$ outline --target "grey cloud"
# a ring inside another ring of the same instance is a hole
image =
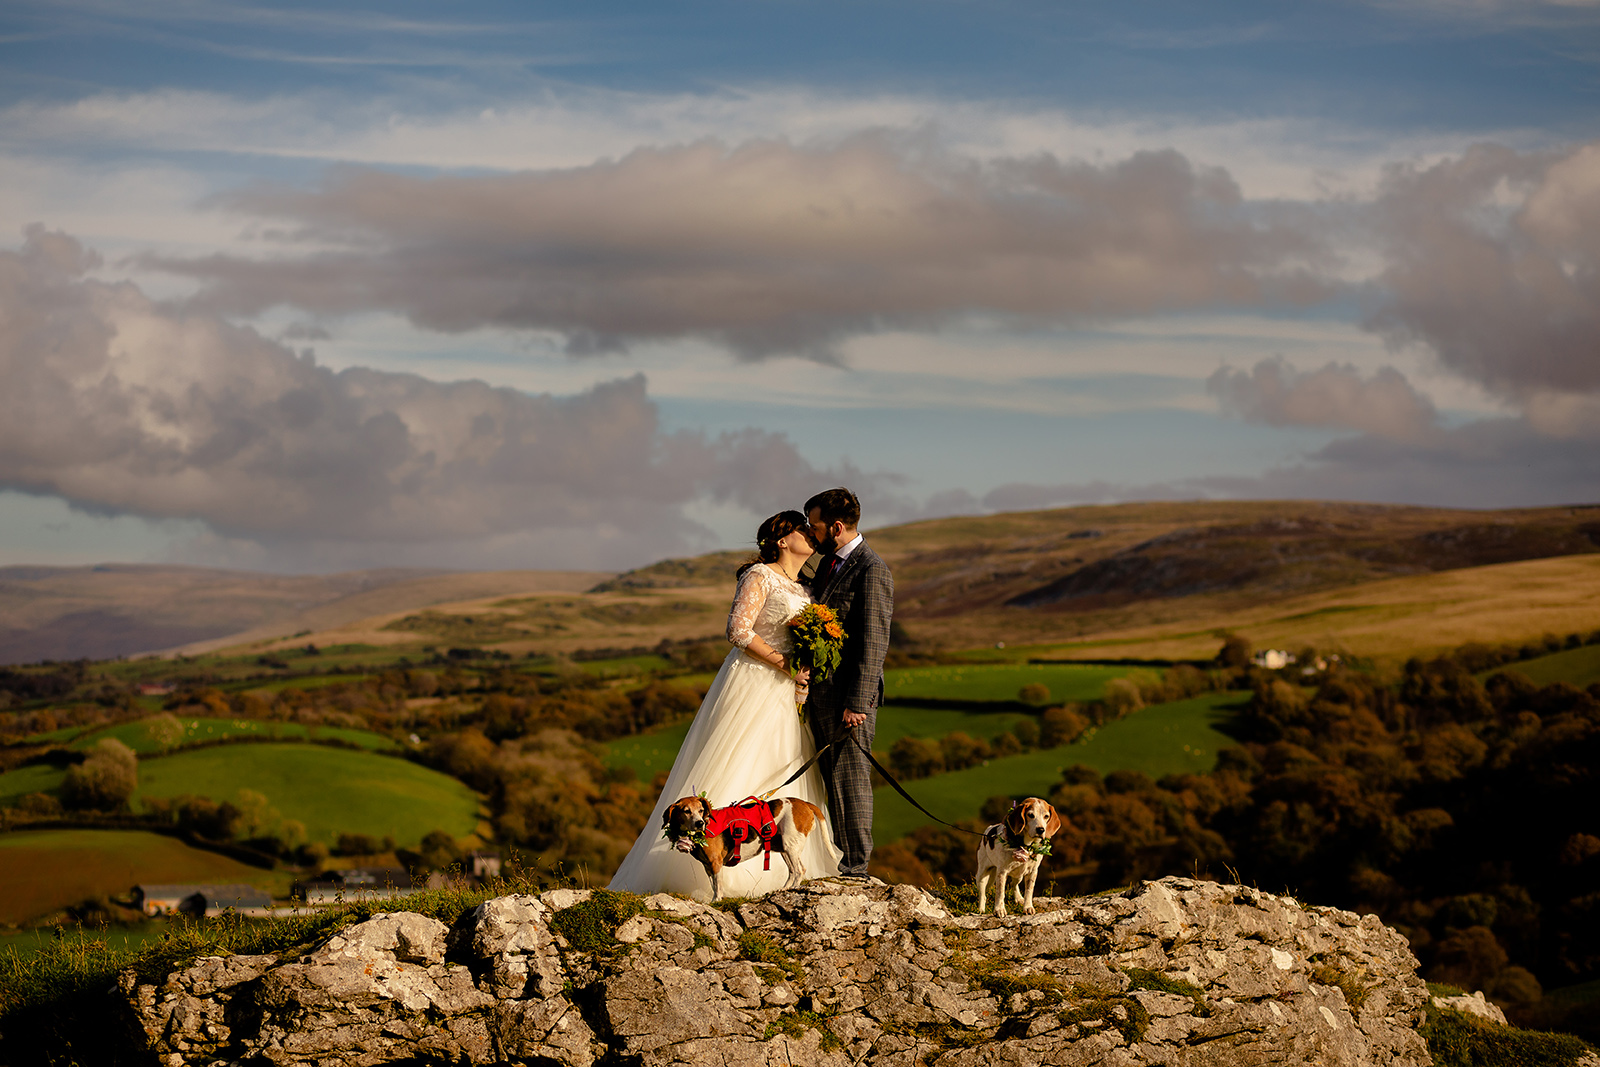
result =
[[[1589,144],[1561,153],[1521,154],[1503,147],[1480,144],[1457,158],[1429,167],[1394,167],[1376,208],[1389,264],[1380,279],[1388,297],[1370,324],[1394,343],[1421,342],[1431,347],[1448,368],[1505,395],[1521,398],[1543,391],[1588,393],[1600,390],[1600,144]]]
[[[255,543],[302,566],[311,556],[365,565],[423,557],[453,565],[619,565],[684,551],[706,535],[681,509],[697,499],[730,502],[766,515],[848,475],[869,495],[876,483],[858,471],[816,471],[781,437],[754,430],[718,436],[662,432],[642,376],[606,383],[574,397],[533,396],[476,382],[441,383],[406,374],[354,369],[336,373],[272,341],[207,314],[173,311],[129,284],[108,284],[82,277],[95,258],[69,236],[32,227],[21,251],[0,251],[0,475],[0,487],[60,497],[87,511],[202,520],[237,553]]]
[[[1325,426],[1361,430],[1392,438],[1414,438],[1432,427],[1437,417],[1434,408],[1398,371],[1386,366],[1365,379],[1354,366],[1331,363],[1311,373],[1299,373],[1281,358],[1259,361],[1250,372],[1221,368],[1207,380],[1207,390],[1220,399],[1223,409],[1241,418],[1277,426]]]
[[[1300,460],[1251,476],[1205,476],[1152,484],[1087,483],[1054,485],[1010,484],[991,490],[982,501],[992,511],[1155,500],[1231,499],[1319,499],[1490,508],[1600,502],[1600,426],[1579,437],[1548,436],[1520,417],[1481,420],[1404,439],[1369,433],[1338,439]]]
[[[840,338],[883,328],[931,328],[970,312],[1052,322],[1318,298],[1326,291],[1312,277],[1326,253],[1303,215],[1247,201],[1226,171],[1196,167],[1175,151],[1145,152],[1102,166],[1043,155],[981,163],[950,157],[924,139],[866,133],[826,147],[798,147],[780,140],[636,150],[623,158],[574,169],[485,176],[420,177],[371,169],[342,169],[316,190],[259,189],[229,197],[224,206],[283,225],[292,238],[276,258],[146,258],[145,264],[199,280],[195,309],[243,315],[287,305],[322,318],[383,308],[433,330],[460,331],[486,326],[562,332],[574,353],[605,352],[636,341],[696,337],[719,343],[750,359],[785,352],[827,358]]]

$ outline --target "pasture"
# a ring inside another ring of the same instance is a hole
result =
[[[74,903],[103,896],[119,896],[140,882],[252,883],[281,895],[287,892],[289,874],[249,866],[224,856],[190,847],[175,838],[144,831],[92,830],[43,830],[0,833],[0,923],[15,925],[50,914]]]
[[[902,736],[937,738],[957,730],[988,740],[1009,729],[1019,720],[1030,717],[1029,713],[1009,710],[992,712],[906,706],[885,706],[878,711],[874,749],[884,753]],[[660,771],[670,769],[692,721],[686,720],[651,731],[625,737],[609,743],[604,760],[608,767],[632,766],[640,780],[648,782]]]
[[[1583,688],[1600,682],[1600,645],[1589,645],[1584,647],[1562,651],[1533,659],[1510,664],[1480,673],[1479,678],[1486,678],[1500,671],[1520,672],[1542,686],[1562,682]]]
[[[991,760],[987,764],[904,783],[908,791],[932,811],[952,821],[974,817],[989,796],[1003,795],[1015,798],[1031,795],[1047,796],[1066,768],[1080,763],[1105,774],[1115,770],[1136,770],[1155,778],[1174,773],[1205,773],[1213,768],[1218,750],[1235,742],[1219,729],[1248,698],[1248,693],[1212,693],[1189,700],[1147,707],[1090,733],[1072,745]],[[928,823],[928,819],[901,798],[887,785],[874,792],[874,839],[884,844]]]
[[[0,807],[12,806],[23,796],[34,793],[54,793],[61,785],[65,775],[65,769],[46,764],[36,764],[13,769],[0,775]]]
[[[70,747],[81,750],[91,748],[103,738],[114,738],[140,753],[153,753],[197,742],[250,738],[293,740],[337,740],[380,752],[401,747],[393,740],[371,731],[349,728],[236,718],[193,718],[185,716],[179,720],[182,732],[165,733],[163,722],[153,718],[118,724],[80,737]]]
[[[885,699],[925,699],[1004,702],[1017,700],[1020,689],[1028,684],[1042,684],[1050,690],[1047,703],[1082,702],[1103,697],[1106,683],[1118,677],[1158,678],[1158,672],[1146,669],[1115,666],[1069,664],[964,664],[885,670]]]
[[[440,828],[459,838],[472,834],[478,822],[479,799],[464,784],[439,772],[402,759],[367,752],[315,745],[266,743],[199,749],[140,761],[139,787],[131,803],[136,811],[143,797],[208,796],[217,801],[234,799],[242,788],[260,792],[283,818],[303,822],[309,840],[334,844],[340,832],[363,833],[379,838],[390,836],[402,847],[413,846],[429,831]]]

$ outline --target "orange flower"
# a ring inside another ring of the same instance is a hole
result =
[[[828,636],[834,639],[841,639],[844,635],[841,627],[836,623],[831,622],[826,625],[825,629]]]

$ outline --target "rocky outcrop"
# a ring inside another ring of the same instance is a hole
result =
[[[402,912],[354,924],[301,956],[206,958],[154,985],[124,974],[121,991],[156,1060],[164,1064],[312,1064],[347,1067],[400,1063],[763,1067],[784,1064],[976,1067],[1162,1064],[1229,1067],[1254,1064],[1425,1065],[1431,1062],[1418,1032],[1429,997],[1406,941],[1377,920],[1236,886],[1169,878],[1114,895],[1042,901],[1035,915],[954,915],[935,897],[914,887],[815,882],[725,910],[665,895],[639,898],[565,890],[488,900],[454,926]]]

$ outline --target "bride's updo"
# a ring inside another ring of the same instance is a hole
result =
[[[778,561],[780,553],[778,542],[790,533],[798,529],[810,540],[809,528],[810,524],[806,516],[798,511],[788,510],[774,515],[762,523],[758,530],[756,539],[757,553],[739,567],[735,577],[742,578],[748,569],[758,563],[772,564]]]

